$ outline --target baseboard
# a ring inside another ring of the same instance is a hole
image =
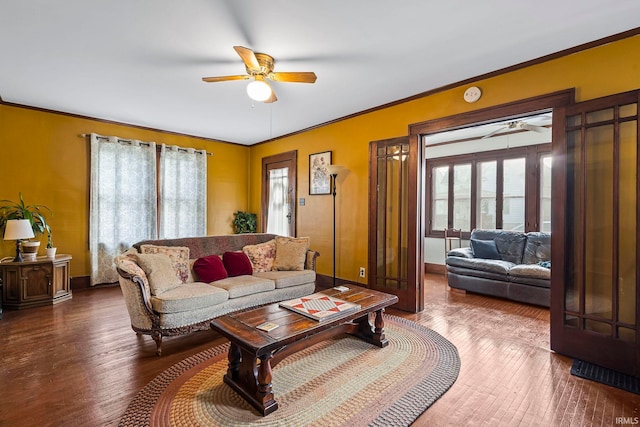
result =
[[[439,264],[425,263],[424,265],[424,269],[425,273],[442,274],[442,275],[446,274],[446,266],[444,265]]]
[[[70,278],[70,287],[72,291],[81,291],[90,289],[117,286],[119,282],[112,283],[100,284],[95,286],[91,286],[90,275],[84,276],[74,276]]]
[[[316,274],[316,289],[319,290],[329,289],[329,288],[333,287],[333,276],[329,276],[320,274]],[[336,277],[336,286],[345,285],[345,286],[352,285],[356,285],[364,287],[368,287],[367,283],[363,283],[350,281],[346,280]]]

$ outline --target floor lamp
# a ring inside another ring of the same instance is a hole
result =
[[[336,181],[338,174],[343,168],[342,166],[334,165],[328,165],[327,169],[332,178],[332,183],[333,187],[332,191],[333,199],[333,287],[337,286],[336,285],[336,193]]]

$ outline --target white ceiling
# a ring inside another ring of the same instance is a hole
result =
[[[249,145],[316,125],[637,27],[640,23],[640,0],[548,0],[526,1],[502,0],[405,0],[392,2],[387,0],[262,1],[240,0],[0,0],[0,98],[9,102]],[[279,100],[274,104],[252,103],[245,93],[246,81],[206,83],[200,79],[206,76],[245,74],[244,66],[232,46],[241,45],[276,57],[275,71],[314,71],[318,77],[316,84],[272,83]]]

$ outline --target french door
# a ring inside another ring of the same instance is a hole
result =
[[[422,180],[418,178],[423,162],[418,138],[401,137],[382,141],[370,142],[369,225],[369,277],[368,286],[374,289],[397,295],[400,301],[393,307],[406,311],[417,312],[424,308],[423,288],[422,221],[420,221]]]
[[[296,169],[297,159],[297,150],[262,158],[262,214],[261,218],[262,228],[264,232],[288,236],[296,236],[296,191],[297,173]]]
[[[554,110],[554,163],[552,171],[552,187],[553,210],[552,214],[551,347],[556,352],[640,377],[639,315],[640,249],[637,236],[640,229],[640,187],[638,177],[640,161],[638,146],[639,123],[638,118],[639,90],[570,105]]]

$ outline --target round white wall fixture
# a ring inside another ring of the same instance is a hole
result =
[[[472,86],[467,89],[464,93],[464,100],[469,103],[473,103],[479,100],[482,94],[481,89],[475,86]]]

